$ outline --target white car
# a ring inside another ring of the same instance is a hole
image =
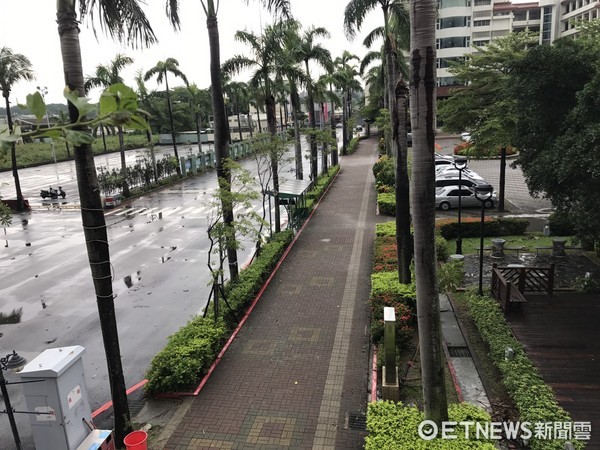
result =
[[[465,132],[461,133],[461,139],[466,142],[469,142],[471,140],[471,136],[470,132]]]
[[[450,175],[455,176],[458,178],[459,174],[459,170],[452,165],[444,164],[446,165],[436,165],[436,177],[446,176]],[[483,178],[475,172],[467,168],[462,170],[462,177],[467,177],[476,180],[483,180]]]
[[[459,197],[461,198],[461,208],[466,207],[481,207],[481,202],[476,198],[474,190],[473,190],[463,186],[464,187],[454,186],[446,186],[436,188],[436,206],[444,211],[458,207]],[[486,209],[495,207],[497,200],[496,192],[493,192],[491,197],[483,203]]]

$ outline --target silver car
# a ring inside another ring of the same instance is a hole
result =
[[[461,207],[481,207],[481,202],[477,199],[473,190],[463,186],[461,189],[459,186],[453,185],[455,186],[445,186],[436,188],[436,206],[444,211],[458,207],[459,197],[461,197]],[[491,197],[483,203],[486,209],[495,207],[497,200],[496,192],[493,192]]]

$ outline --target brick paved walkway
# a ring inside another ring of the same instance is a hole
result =
[[[375,194],[371,168],[376,159],[376,137],[362,141],[354,155],[342,159],[342,169],[328,193],[303,231],[241,331],[169,440],[167,449],[326,449],[347,449],[362,448],[365,432],[358,427],[366,412],[369,366],[368,307],[375,218]]]

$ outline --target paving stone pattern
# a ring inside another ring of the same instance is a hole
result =
[[[341,159],[342,169],[329,191],[302,232],[243,328],[169,440],[166,449],[347,449],[362,448],[366,432],[351,425],[366,414],[369,366],[368,301],[375,220],[375,195],[371,168],[376,160],[377,139],[371,138],[361,142],[356,154]]]

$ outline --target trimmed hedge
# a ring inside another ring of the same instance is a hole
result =
[[[487,237],[513,235],[523,235],[527,229],[529,223],[526,219],[512,218],[494,218],[486,217],[484,225],[484,236]],[[480,237],[481,221],[476,218],[466,218],[461,220],[461,235],[463,238],[468,237]],[[436,221],[436,228],[440,230],[441,235],[446,239],[455,239],[457,236],[458,224],[457,220],[451,219],[442,219]]]
[[[377,202],[379,213],[383,215],[391,216],[395,216],[396,212],[396,207],[395,194],[394,192],[388,193],[389,192],[377,193]]]
[[[233,312],[223,305],[224,317],[217,322],[209,315],[205,318],[198,316],[168,338],[168,344],[153,359],[146,375],[148,382],[145,387],[146,394],[161,392],[175,392],[189,388],[201,378],[212,364],[223,342],[238,323],[234,316],[239,316],[245,311],[269,276],[294,236],[292,230],[285,230],[275,235],[268,243],[263,246],[259,255],[250,266],[241,272],[237,281],[228,283],[225,287],[227,300]],[[313,189],[307,193],[307,207],[312,208],[316,200],[320,198],[339,170],[339,166],[331,167],[326,176],[319,177]]]
[[[153,358],[146,376],[148,382],[145,387],[146,393],[150,394],[158,392],[176,392],[188,388],[199,380],[213,363],[221,346],[236,323],[231,312],[223,304],[222,308],[225,312],[225,320],[214,321],[213,317],[208,316],[205,318],[198,316],[169,337],[166,347]],[[241,272],[238,281],[228,284],[225,288],[229,304],[239,315],[255,297],[293,237],[292,231],[286,230],[274,236],[272,240],[263,246],[260,254],[250,266]]]
[[[471,315],[481,336],[488,346],[490,356],[502,374],[502,381],[519,411],[521,422],[529,421],[532,425],[538,422],[571,422],[570,416],[558,403],[552,390],[544,381],[536,368],[528,357],[523,347],[513,335],[511,330],[505,319],[500,306],[495,300],[487,296],[480,297],[473,291],[466,295]],[[535,450],[564,450],[565,440],[547,440],[536,438],[534,434],[530,441],[530,449]],[[508,346],[514,350],[514,358],[506,359],[505,350]],[[580,441],[572,441],[576,449],[582,449],[585,445]]]
[[[419,424],[425,419],[423,413],[415,407],[406,406],[399,402],[383,401],[369,404],[367,415],[367,429],[369,433],[365,440],[365,450],[372,450],[447,450],[496,450],[491,440],[466,440],[464,426],[457,426],[452,434],[457,436],[457,439],[444,439],[438,438],[430,440],[423,440],[418,433]],[[492,421],[489,414],[483,410],[473,405],[465,403],[449,404],[448,411],[450,421],[461,422],[465,421],[483,423]],[[470,434],[473,435],[473,426]]]
[[[395,185],[395,175],[394,160],[386,155],[382,155],[379,159],[373,166],[372,170],[376,181],[376,185],[384,185],[392,187]]]
[[[393,272],[385,272],[373,273],[371,276],[371,292],[370,296],[371,314],[372,321],[371,326],[371,331],[372,341],[377,344],[383,341],[383,307],[394,307],[396,314],[396,338],[397,344],[400,348],[412,335],[413,331],[412,326],[415,322],[414,314],[416,309],[416,293],[414,284],[403,284],[398,281],[398,275],[396,271]]]
[[[396,226],[395,221],[390,221],[384,223],[376,224],[376,235],[375,248],[374,263],[375,271],[382,270],[391,270],[382,268],[388,263],[391,263],[392,259],[388,252],[385,252],[387,256],[380,252],[378,246],[381,239],[396,235]],[[436,250],[436,254],[438,262],[444,262],[448,259],[450,252],[449,244],[440,234],[436,232],[435,240]],[[387,243],[392,241],[386,240]],[[397,256],[395,256],[395,257],[397,261]]]
[[[356,150],[358,146],[359,140],[359,138],[357,137],[353,137],[348,144],[347,149],[347,153],[345,154],[349,155],[353,154]]]

